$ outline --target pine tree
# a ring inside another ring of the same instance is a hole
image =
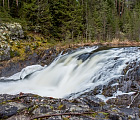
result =
[[[39,24],[40,28],[41,26],[40,32],[46,36],[47,37],[51,36],[50,35],[50,32],[52,28],[52,22],[51,24],[52,19],[49,9],[49,5],[47,1],[46,0],[42,0],[40,3],[39,8],[40,6],[39,10],[40,8],[39,18],[39,22],[38,20]]]
[[[18,7],[16,1],[17,0],[13,0],[10,11],[10,15],[14,18],[19,17],[18,14],[19,10],[18,12]]]

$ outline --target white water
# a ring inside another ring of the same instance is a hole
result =
[[[140,59],[140,49],[131,47],[127,48],[115,48],[107,50],[105,50],[93,53],[88,59],[83,62],[80,58],[78,61],[79,56],[86,53],[90,53],[99,48],[94,46],[94,47],[82,49],[68,55],[68,54],[64,55],[60,55],[51,65],[43,67],[39,66],[31,66],[26,68],[19,73],[10,77],[9,79],[16,79],[22,78],[21,80],[15,81],[4,82],[0,82],[0,94],[17,94],[21,92],[26,93],[32,93],[37,94],[43,96],[49,96],[57,98],[62,98],[71,94],[71,93],[75,93],[74,97],[78,96],[83,93],[83,92],[88,91],[99,85],[103,85],[107,83],[115,78],[122,76],[122,71],[124,67],[125,67],[127,62],[130,62],[136,59]],[[26,78],[26,74],[32,74]],[[8,80],[8,78],[3,78],[7,80]]]
[[[100,94],[98,95],[95,96],[101,99],[105,102],[110,99],[115,98],[120,95],[131,95],[137,93],[135,92],[123,93],[123,92],[118,90],[116,93],[114,93],[112,97],[105,97],[105,96]]]

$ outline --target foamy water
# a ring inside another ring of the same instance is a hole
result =
[[[123,68],[128,64],[125,63],[135,60],[135,59],[140,60],[140,51],[137,47],[119,48],[113,48],[108,50],[104,50],[97,52],[93,52],[99,47],[93,46],[95,47],[91,47],[79,50],[73,53],[64,55],[60,55],[59,57],[48,66],[43,67],[39,65],[35,65],[25,68],[20,72],[8,78],[3,78],[7,82],[0,82],[0,94],[17,94],[21,92],[26,93],[32,93],[37,94],[43,96],[49,96],[57,98],[62,98],[67,96],[71,94],[71,93],[75,93],[75,96],[78,96],[86,91],[89,91],[95,87],[99,85],[103,85],[107,83],[115,78],[122,76],[122,72]],[[89,57],[84,61],[78,57],[85,54],[89,54]],[[18,80],[16,81],[11,81],[11,79],[16,80]]]

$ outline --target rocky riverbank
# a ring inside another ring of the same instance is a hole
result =
[[[66,99],[57,99],[50,97],[42,97],[37,95],[20,93],[16,95],[0,95],[0,115],[1,119],[15,120],[15,119],[19,120],[38,119],[42,118],[43,119],[61,119],[66,120],[68,119],[73,120],[77,119],[86,120],[94,119],[97,120],[101,119],[112,120],[140,120],[140,81],[139,83],[140,77],[140,62],[136,60],[129,63],[125,63],[128,65],[123,69],[122,76],[118,78],[113,80],[106,85],[101,86],[101,84],[94,89],[88,92],[81,95],[77,98],[73,99],[68,98]],[[49,64],[56,57],[58,53],[56,49],[48,49],[43,53],[39,55],[35,54],[35,53],[28,58],[27,61],[20,61],[15,64],[10,62],[11,65],[9,68],[3,67],[2,71],[6,70],[1,74],[5,75],[6,72],[8,77],[12,71],[16,72],[24,66],[38,63],[39,64]],[[12,68],[11,66],[15,66],[18,68]],[[104,49],[101,48],[97,50]],[[74,94],[71,95],[74,96]],[[9,75],[8,73],[9,70]]]
[[[41,97],[36,95],[30,94],[25,94],[21,93],[17,95],[0,95],[0,119],[15,120],[23,120],[40,119],[38,118],[53,120],[53,119],[72,120],[78,119],[85,120],[93,120],[91,119],[97,120],[101,119],[112,120],[119,120],[121,119],[126,120],[130,119],[131,120],[138,120],[139,118],[139,108],[135,107],[130,108],[120,107],[114,104],[109,104],[105,103],[98,99],[93,96],[86,97],[81,97],[76,99],[70,100],[62,99],[58,99],[47,97]]]

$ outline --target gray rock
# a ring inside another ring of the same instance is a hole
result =
[[[25,108],[27,107],[20,103],[10,102],[9,102],[9,105],[13,106],[17,108],[17,110],[20,110]]]
[[[21,115],[15,115],[17,116],[13,116],[7,119],[8,120],[30,120],[30,117],[29,116]]]
[[[17,114],[17,112],[18,108],[14,106],[8,105],[4,105],[0,106],[0,119],[5,118],[11,117],[12,116],[16,114]]]
[[[3,23],[1,24],[0,25],[0,61],[7,60],[8,60],[12,57],[12,53],[13,55],[15,54],[17,54],[13,52],[8,44],[8,42],[6,41],[11,40],[20,40],[24,38],[24,33],[22,27],[19,23]]]

